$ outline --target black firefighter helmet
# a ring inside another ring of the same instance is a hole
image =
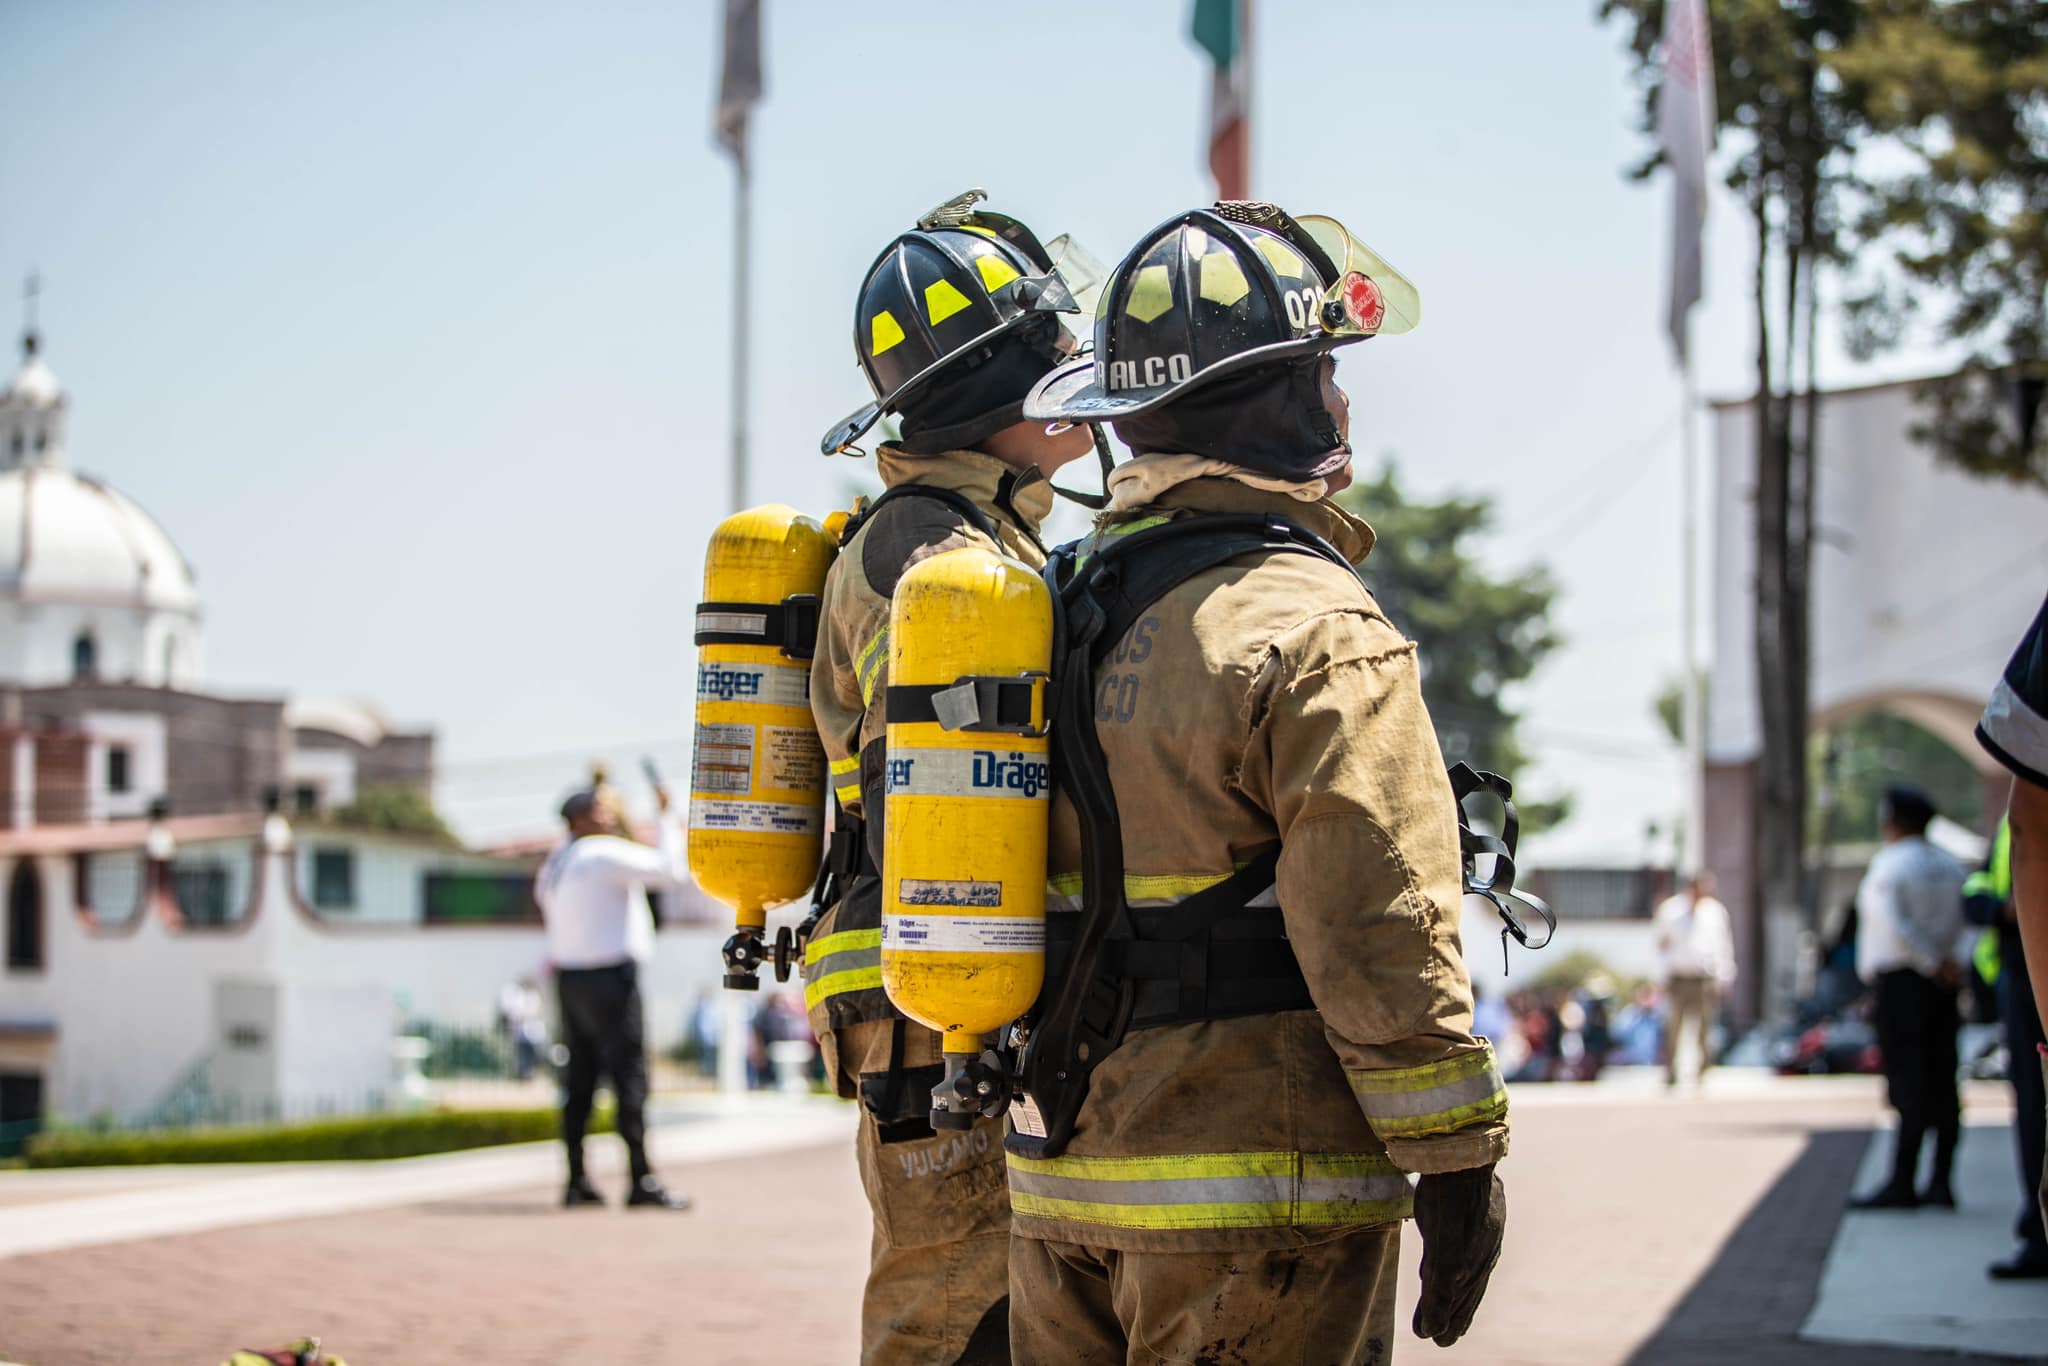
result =
[[[1046,249],[1028,227],[1013,218],[972,207],[986,195],[973,189],[924,215],[879,255],[864,277],[856,303],[854,349],[876,398],[833,427],[820,442],[825,455],[846,450],[886,412],[903,415],[903,447],[923,453],[962,447],[1020,420],[1022,398],[1032,384],[1073,353],[1072,343],[1054,315],[1081,310]]]
[[[1113,423],[1133,450],[1190,450],[1291,477],[1318,476],[1343,460],[1332,416],[1323,411],[1312,361],[1335,348],[1418,325],[1420,298],[1414,286],[1333,218],[1292,218],[1275,205],[1230,202],[1178,215],[1148,233],[1117,267],[1099,299],[1092,356],[1066,364],[1035,385],[1023,411],[1029,420]]]

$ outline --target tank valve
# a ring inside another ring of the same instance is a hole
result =
[[[932,1091],[931,1123],[934,1129],[963,1130],[971,1128],[979,1118],[1000,1116],[1008,1109],[1014,1087],[1013,1073],[995,1050],[986,1050],[978,1055],[946,1054],[946,1075]]]

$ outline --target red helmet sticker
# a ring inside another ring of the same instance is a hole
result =
[[[1382,291],[1370,277],[1355,271],[1347,274],[1343,283],[1343,305],[1349,321],[1362,331],[1376,332],[1383,322],[1386,306]]]

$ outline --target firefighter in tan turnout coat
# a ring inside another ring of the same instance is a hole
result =
[[[861,1361],[894,1365],[1009,1361],[1006,1324],[1009,1221],[1000,1120],[984,1120],[967,1132],[933,1132],[930,1091],[942,1072],[936,1034],[897,1013],[883,991],[880,968],[884,718],[891,594],[904,571],[921,560],[964,545],[992,549],[1038,569],[1046,560],[1038,529],[1053,503],[1050,471],[1092,448],[1086,427],[1052,435],[1020,418],[1023,394],[1074,349],[1055,314],[1074,307],[1043,246],[1016,220],[972,209],[973,196],[961,196],[898,237],[870,268],[856,305],[856,350],[877,398],[826,436],[827,454],[846,449],[884,412],[900,413],[902,436],[876,453],[886,493],[851,521],[824,590],[810,690],[838,808],[829,904],[809,932],[805,954],[806,1002],[839,1094],[862,1101],[857,1163],[874,1218],[871,1263],[863,1304]]]
[[[1011,1340],[1017,1362],[1384,1362],[1392,1357],[1398,1221],[1413,1215],[1425,1242],[1415,1332],[1447,1346],[1468,1327],[1499,1251],[1506,1209],[1495,1165],[1507,1151],[1506,1092],[1489,1043],[1472,1035],[1472,993],[1458,938],[1461,866],[1457,809],[1421,695],[1415,647],[1383,615],[1350,566],[1366,559],[1374,533],[1327,498],[1350,481],[1347,401],[1333,381],[1335,346],[1413,327],[1420,313],[1414,288],[1331,219],[1293,220],[1270,205],[1229,205],[1182,215],[1151,233],[1116,270],[1097,313],[1096,352],[1041,381],[1024,407],[1033,420],[1109,421],[1136,456],[1112,475],[1112,503],[1064,573],[1117,562],[1119,595],[1078,708],[1062,685],[1054,745],[1083,712],[1100,742],[1099,777],[1118,821],[1125,941],[1087,963],[1075,945],[1104,890],[1086,885],[1088,774],[1062,759],[1052,820],[1047,984],[1030,1047],[1056,1049],[1061,984],[1091,970],[1131,1008],[1120,1044],[1023,1063],[1048,1088],[1014,1111],[1007,1171],[1013,1208]],[[1087,1081],[1075,1120],[1062,1132],[1055,1066]]]

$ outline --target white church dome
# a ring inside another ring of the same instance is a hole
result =
[[[137,504],[101,481],[59,467],[26,465],[0,469],[0,595],[34,603],[69,602],[113,605],[126,604],[185,612],[197,611],[198,599],[190,568],[162,528]]]
[[[97,478],[69,470],[65,447],[68,400],[31,333],[24,340],[24,363],[0,396],[0,682],[36,686],[84,678],[165,686],[187,684],[197,676],[199,602],[191,568],[161,526],[137,504]]]

